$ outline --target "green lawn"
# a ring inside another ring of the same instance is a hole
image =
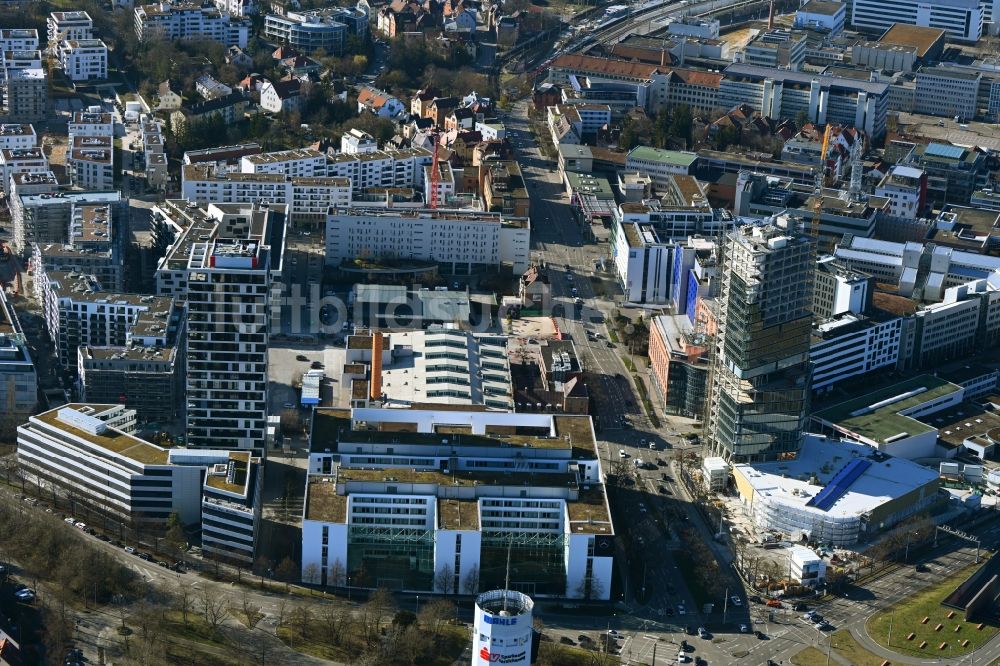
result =
[[[817,666],[826,663],[826,654],[813,647],[806,647],[791,658],[791,663],[797,666]]]
[[[966,654],[990,640],[997,632],[997,626],[985,626],[982,631],[977,630],[976,624],[964,621],[962,613],[956,611],[953,619],[946,618],[951,609],[941,606],[941,601],[946,597],[964,580],[981,565],[970,565],[952,576],[906,599],[870,619],[867,626],[868,633],[878,643],[900,653],[923,656],[930,658],[954,657]],[[891,645],[888,642],[890,619],[892,623]],[[968,647],[962,647],[961,640],[969,640]],[[919,646],[922,641],[927,641],[927,646],[921,650]],[[925,616],[930,618],[925,625],[920,622]],[[914,640],[906,640],[911,632],[915,634]],[[948,643],[944,649],[939,649],[940,643]],[[935,630],[938,624],[943,625],[940,631]]]
[[[868,651],[859,644],[846,629],[833,634],[828,640],[832,640],[831,652],[846,660],[853,666],[881,666],[884,659]],[[791,658],[791,662],[797,666],[823,666],[828,663],[827,654],[828,647],[826,638],[816,647],[806,647]],[[834,659],[830,659],[829,663],[834,664],[841,663]]]

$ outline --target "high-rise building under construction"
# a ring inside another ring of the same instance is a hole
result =
[[[712,452],[730,462],[755,462],[794,456],[801,446],[801,435],[808,412],[811,383],[809,353],[811,331],[815,249],[814,240],[797,232],[788,217],[760,225],[745,225],[729,233],[722,241],[723,268],[721,272],[717,346],[712,363],[708,431]]]

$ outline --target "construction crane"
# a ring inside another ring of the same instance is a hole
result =
[[[810,231],[813,238],[818,238],[821,218],[822,202],[822,194],[825,183],[825,176],[827,156],[830,140],[831,132],[833,128],[832,124],[827,124],[824,132],[822,141],[819,167],[815,176],[815,184],[813,208],[813,218]]]

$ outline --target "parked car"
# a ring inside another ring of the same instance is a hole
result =
[[[130,546],[125,546],[124,549],[126,553],[130,554],[134,554],[136,553],[136,549],[134,547]]]
[[[766,603],[767,607],[778,608],[782,608],[783,604],[779,600],[775,599],[768,599]]]
[[[704,639],[708,639],[710,636],[709,632],[704,628],[706,627],[699,627],[697,631],[699,638]]]
[[[732,603],[735,607],[742,607],[743,603],[739,596],[735,595],[731,595],[730,599]]]
[[[740,633],[749,633],[750,631],[749,626],[746,624],[741,624],[740,623],[739,628]]]

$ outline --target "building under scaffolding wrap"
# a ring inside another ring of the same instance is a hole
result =
[[[732,463],[762,461],[793,457],[801,447],[801,436],[808,409],[811,381],[809,360],[815,256],[814,241],[790,228],[788,218],[779,218],[760,225],[745,225],[730,233],[724,241],[719,303],[718,342],[712,365],[710,400],[708,410],[709,436],[713,453]]]
[[[535,595],[603,600],[609,599],[615,539],[589,416],[516,413],[427,405],[404,409],[317,409],[313,417],[309,470],[303,520],[303,581],[323,585],[466,594],[505,586],[509,566],[509,588]]]

